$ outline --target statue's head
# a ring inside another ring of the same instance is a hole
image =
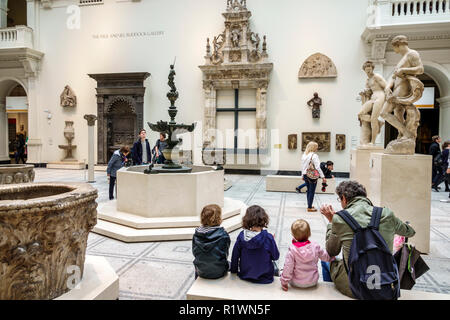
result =
[[[399,35],[399,36],[394,37],[391,43],[395,52],[398,53],[402,50],[401,49],[408,46],[408,42],[407,37],[403,35]]]
[[[318,93],[316,93],[318,92],[314,93],[314,97],[317,98],[318,98]]]
[[[373,71],[375,67],[373,62],[371,61],[366,61],[363,65],[362,69],[368,74],[372,72]]]

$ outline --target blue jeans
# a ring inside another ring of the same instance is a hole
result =
[[[302,184],[303,185],[298,186],[299,191],[300,190],[307,186],[307,183],[306,182]]]
[[[317,180],[314,182],[311,180],[305,175],[304,176],[305,181],[307,188],[307,198],[308,208],[312,208],[315,193],[317,184]]]
[[[330,263],[322,261],[321,260],[322,271],[323,281],[326,282],[332,282],[331,276],[330,273]]]

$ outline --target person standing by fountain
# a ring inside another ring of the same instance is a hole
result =
[[[19,162],[21,159],[24,165],[26,163],[25,158],[25,140],[23,135],[21,134],[17,134],[15,144],[16,149],[15,156],[15,160],[16,164],[19,164]]]
[[[139,134],[139,139],[135,142],[133,147],[132,150],[132,158],[135,166],[136,165],[145,165],[151,163],[151,152],[150,145],[148,141],[148,139],[146,139],[146,130],[142,129]]]
[[[155,147],[155,152],[156,162],[159,164],[164,164],[166,159],[165,158],[163,152],[167,147],[168,146],[165,133],[160,132],[160,139],[157,140]]]
[[[123,146],[120,150],[116,150],[110,160],[108,164],[107,171],[107,173],[109,181],[109,199],[112,200],[114,199],[114,189],[116,181],[117,175],[117,171],[123,167],[128,160],[127,157],[128,156],[130,152],[130,148],[127,146]]]

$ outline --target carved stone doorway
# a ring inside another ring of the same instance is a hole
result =
[[[97,81],[97,97],[98,137],[97,164],[106,165],[114,152],[124,146],[132,147],[133,143],[137,139],[140,129],[144,128],[143,111],[145,88],[142,83],[151,75],[148,73],[117,73],[113,74],[100,74],[88,75]]]
[[[109,160],[114,152],[124,146],[132,146],[135,139],[135,134],[139,129],[137,125],[137,115],[130,101],[124,101],[119,97],[109,106],[107,116],[107,157]]]

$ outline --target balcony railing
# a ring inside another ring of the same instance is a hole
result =
[[[25,47],[26,48],[33,48],[33,30],[26,26],[15,26],[15,27],[0,29],[0,49],[21,48]]]
[[[387,25],[410,24],[415,24],[441,22],[450,22],[450,0],[375,0],[373,4],[368,23],[370,25],[376,25],[380,26]]]

